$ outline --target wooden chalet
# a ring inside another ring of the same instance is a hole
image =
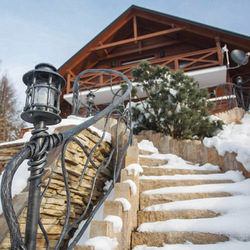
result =
[[[167,65],[172,71],[181,70],[194,77],[199,83],[200,88],[207,88],[214,94],[215,86],[229,82],[236,83],[237,76],[241,76],[244,80],[250,78],[250,63],[236,68],[237,64],[230,58],[230,52],[236,49],[246,52],[250,51],[250,37],[185,19],[177,17],[133,5],[122,14],[59,68],[58,72],[66,79],[67,83],[66,87],[63,91],[63,97],[61,100],[62,117],[65,117],[72,113],[72,95],[73,84],[77,75],[85,69],[113,69],[121,72],[132,80],[130,73],[134,66],[138,66],[140,61],[146,59],[153,65]],[[94,84],[98,76],[94,73],[89,73],[80,80],[88,87]],[[103,86],[110,85],[109,80],[102,79],[99,83]],[[97,104],[104,104],[105,100],[101,98]],[[113,84],[119,83],[114,80]],[[222,93],[216,95],[224,95]],[[224,51],[227,49],[228,53]]]

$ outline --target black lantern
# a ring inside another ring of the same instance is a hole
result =
[[[91,106],[94,105],[94,99],[95,95],[91,92],[87,95],[87,104],[89,107],[93,107]]]
[[[60,123],[61,119],[60,115],[60,101],[61,89],[65,87],[66,83],[64,79],[57,71],[55,67],[49,64],[41,63],[36,66],[35,69],[28,72],[23,76],[23,82],[27,85],[26,96],[26,101],[25,106],[21,117],[24,121],[35,124],[38,121],[44,121],[48,125],[52,125]]]
[[[87,96],[87,100],[88,110],[88,114],[87,112],[88,116],[91,115],[93,110],[92,107],[95,103],[94,104],[94,99],[95,95],[90,91],[88,95]]]

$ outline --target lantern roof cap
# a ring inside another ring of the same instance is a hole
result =
[[[56,68],[52,65],[47,63],[41,63],[37,65],[36,64],[35,69],[31,70],[24,74],[22,79],[25,84],[27,85],[31,85],[32,83],[31,79],[34,75],[35,72],[40,73],[49,73],[55,75],[59,80],[61,85],[61,89],[62,89],[66,86],[66,82],[64,78],[58,73]]]

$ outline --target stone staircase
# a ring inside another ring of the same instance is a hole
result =
[[[137,215],[138,217],[138,227],[136,231],[132,233],[132,249],[139,250],[156,249],[152,247],[162,247],[164,243],[165,248],[169,244],[214,244],[218,242],[224,242],[229,240],[228,236],[221,234],[216,234],[204,232],[190,231],[180,231],[178,230],[162,232],[150,232],[150,229],[146,230],[141,230],[140,227],[143,223],[148,223],[171,220],[173,225],[174,223],[178,229],[179,220],[187,220],[195,222],[196,219],[205,219],[214,218],[219,216],[222,214],[216,212],[204,209],[200,210],[190,209],[183,210],[153,211],[146,211],[146,208],[153,205],[198,199],[205,199],[217,197],[228,197],[232,194],[225,192],[182,192],[178,191],[178,187],[187,188],[192,186],[196,186],[197,190],[204,185],[208,185],[212,186],[217,184],[228,183],[234,183],[231,179],[227,179],[223,172],[215,171],[188,169],[157,168],[157,166],[165,165],[167,161],[162,159],[150,158],[150,152],[144,151],[140,151],[139,165],[147,167],[143,167],[143,176],[140,177],[140,194],[139,199],[140,207]],[[160,192],[164,188],[173,191],[165,193]],[[212,178],[213,174],[219,176],[218,178]]]

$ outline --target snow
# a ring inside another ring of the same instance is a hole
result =
[[[227,214],[223,215],[213,218],[191,219],[178,219],[148,223],[144,223],[140,225],[137,231],[142,232],[201,232],[217,234],[221,234],[229,236],[230,238],[234,238],[241,241],[250,241],[249,231],[250,233],[250,223],[249,210],[244,209],[237,212],[230,212]]]
[[[143,172],[143,171],[142,167],[138,164],[137,164],[133,163],[135,164],[130,164],[130,165],[125,167],[125,169],[128,171],[128,175],[132,175],[132,173],[133,175],[132,170],[134,170],[134,176],[136,176],[138,174]]]
[[[179,169],[188,169],[199,170],[220,171],[220,170],[219,166],[216,166],[212,164],[208,163],[205,164],[201,166],[198,164],[193,165],[189,162],[182,159],[182,158],[172,154],[154,154],[150,155],[142,155],[139,157],[151,158],[167,160],[165,161],[169,162],[165,165],[159,166],[153,168],[160,168]],[[142,167],[146,167],[148,166],[144,166]]]
[[[246,195],[250,195],[250,179],[247,179],[241,182],[232,183],[214,184],[199,185],[189,186],[184,186],[170,187],[151,190],[144,191],[143,193],[146,194],[164,194],[169,193],[167,194],[174,193],[200,193],[223,192],[227,192],[233,195],[243,194]]]
[[[112,239],[108,237],[103,236],[99,236],[97,237],[91,238],[84,243],[84,245],[94,246],[95,248],[95,250],[114,250],[118,245],[118,243],[116,239]]]
[[[28,160],[25,160],[19,167],[17,170],[13,180],[12,191],[12,197],[16,196],[15,195],[20,193],[27,185],[27,180],[29,177],[30,173],[28,170],[29,166],[27,164]],[[0,201],[0,215],[2,212],[2,207],[1,198]],[[3,174],[1,174],[0,177],[0,185],[1,183]]]
[[[190,200],[178,201],[167,203],[150,206],[144,209],[144,211],[168,211],[191,210],[195,209],[200,210],[209,210],[213,211],[217,213],[225,214],[226,213],[230,210],[234,212],[240,211],[245,209],[250,210],[250,196],[238,195],[236,196],[224,197],[220,197],[205,199],[198,199]]]
[[[109,221],[113,223],[113,231],[114,233],[118,233],[122,231],[121,230],[123,225],[122,219],[118,216],[109,215],[105,217],[104,220],[105,221]]]
[[[150,141],[146,140],[142,140],[139,144],[138,142],[138,148],[143,150],[150,151],[150,152],[158,154],[158,149],[154,147],[153,143]]]
[[[53,134],[56,128],[64,126],[74,125],[76,126],[88,120],[93,117],[91,117],[85,118],[72,115],[71,115],[66,118],[68,119],[62,119],[62,121],[58,124],[56,125],[48,126],[48,130],[46,131],[50,134]],[[14,141],[8,142],[0,143],[0,147],[2,145],[7,145],[11,144],[18,143],[28,142],[31,136],[31,131],[29,131],[24,134],[23,138]],[[93,126],[88,127],[94,132],[96,132],[100,137],[103,135],[103,131],[100,130]],[[111,142],[111,134],[107,132],[105,132],[104,141]],[[31,130],[34,128],[30,128]]]
[[[125,198],[116,198],[115,201],[120,201],[122,203],[123,207],[123,211],[129,211],[131,208],[131,203]]]
[[[145,245],[140,246],[136,246],[133,250],[245,250],[250,249],[250,242],[243,242],[235,240],[229,240],[231,241],[221,243],[206,245],[196,245],[189,242],[183,245],[177,244],[172,245],[164,244],[164,246],[162,247],[148,247]]]
[[[131,180],[125,180],[127,181],[123,181],[123,183],[128,183],[129,184],[133,195],[135,195],[137,191],[137,187],[135,183]]]
[[[114,180],[109,180],[111,181],[106,181],[104,184],[103,191],[106,192],[107,192],[111,185],[112,185],[113,181]]]
[[[235,182],[238,182],[244,180],[245,178],[242,172],[236,171],[228,171],[228,172],[220,174],[199,175],[192,174],[184,175],[178,175],[180,174],[175,175],[171,175],[153,176],[141,176],[140,179],[145,179],[164,180],[170,179],[175,180],[231,180]]]
[[[250,172],[250,149],[249,145],[250,137],[250,114],[245,114],[241,121],[242,124],[237,124],[233,123],[223,127],[223,130],[217,135],[211,138],[204,138],[203,142],[205,146],[210,148],[215,147],[220,155],[224,156],[226,152],[235,152],[237,155],[237,160],[243,164],[246,170]]]

